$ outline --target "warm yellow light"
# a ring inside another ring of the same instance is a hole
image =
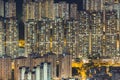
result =
[[[64,40],[64,46],[66,46],[67,42],[65,37]]]
[[[12,62],[12,69],[14,69],[14,62]]]
[[[103,27],[103,31],[105,32],[105,24]]]
[[[117,47],[119,50],[119,40],[117,40]]]
[[[80,80],[86,80],[87,77],[86,72],[88,70],[92,67],[96,66],[97,67],[106,66],[107,68],[107,74],[110,76],[112,76],[112,74],[108,72],[109,70],[109,66],[113,66],[116,67],[120,66],[120,65],[119,61],[120,62],[118,59],[117,63],[113,63],[112,60],[113,59],[103,59],[99,60],[93,60],[91,61],[95,64],[93,66],[85,68],[84,66],[85,62],[84,64],[83,60],[79,62],[77,62],[73,60],[72,63],[72,67],[76,68],[79,74],[78,76],[81,76],[82,79]],[[92,77],[91,73],[90,75],[89,73],[89,77]]]
[[[72,63],[72,67],[80,68],[78,70],[79,75],[82,77],[82,80],[86,80],[86,71],[83,66],[85,64],[81,61],[82,62],[77,62],[73,61]]]
[[[82,78],[82,80],[86,80],[86,78]]]
[[[25,45],[25,41],[23,40],[19,40],[19,47],[24,47]]]
[[[86,80],[86,74],[84,70],[82,71],[81,72],[82,80]]]

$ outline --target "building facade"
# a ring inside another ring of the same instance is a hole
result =
[[[76,20],[78,17],[78,7],[76,3],[72,3],[74,4],[70,4],[70,18]]]
[[[13,0],[7,0],[9,1],[5,3],[5,17],[9,18],[8,17],[10,18],[13,17],[16,17],[16,2]]]
[[[18,54],[18,45],[19,41],[17,40],[19,40],[18,31],[17,25],[16,12],[16,4],[14,0],[9,0],[9,1],[5,3],[5,16],[6,20],[5,21],[5,25],[6,39],[6,54],[7,54],[13,57],[13,58],[17,56]]]
[[[65,2],[60,2],[58,3],[54,3],[54,12],[55,18],[61,18],[66,20],[69,19],[69,4]]]
[[[29,74],[30,78],[30,79],[34,80],[38,80],[39,77],[40,79],[41,80],[44,78],[49,78],[45,76],[47,76],[51,77],[49,79],[51,80],[52,77],[53,79],[56,78],[56,57],[58,57],[54,54],[50,52],[43,56],[39,56],[41,55],[36,53],[30,54],[29,53],[29,57],[19,57],[15,59],[14,64],[14,78],[15,80],[24,79],[28,79],[27,75],[28,76]],[[47,72],[49,73],[47,74],[46,72],[46,68],[49,68]],[[46,64],[44,66],[44,63],[48,63]],[[37,76],[40,75],[42,76]],[[44,77],[43,75],[44,73]],[[47,75],[45,75],[46,73]]]
[[[37,26],[35,21],[33,20],[29,20],[29,21],[25,23],[25,31],[24,29],[25,33],[25,56],[29,56],[27,55],[33,52],[36,52],[37,44],[37,34],[36,30],[37,32],[37,27],[35,26]]]
[[[77,6],[75,3],[71,4],[69,4],[66,2],[53,3],[53,1],[46,1],[48,0],[43,1],[39,1],[35,0],[37,1],[26,2],[25,4],[26,8],[23,9],[25,9],[24,11],[28,11],[26,9],[30,9],[24,16],[27,17],[25,23],[25,46],[26,50],[30,49],[32,49],[24,54],[28,54],[33,51],[34,52],[40,53],[42,55],[46,53],[47,52],[52,51],[56,54],[61,54],[65,48],[72,54],[74,58],[78,57],[79,58],[82,56],[89,57],[90,55],[95,56],[111,56],[119,53],[120,46],[119,39],[120,32],[119,27],[119,1],[109,0],[85,0],[83,1],[84,5],[84,10],[79,12],[78,16]],[[38,8],[34,5],[37,5],[37,7],[39,2],[39,8],[41,12],[40,11],[40,14],[38,9],[34,9],[34,10],[31,14],[30,11],[34,8]],[[38,19],[32,16],[34,16],[39,15],[40,18]],[[32,7],[30,4],[34,6],[35,7],[31,8],[28,8],[27,6]],[[51,15],[55,15],[53,20],[50,19],[52,19]],[[32,23],[33,27],[29,27]],[[37,13],[33,13],[37,11]],[[53,13],[50,12],[55,12]]]
[[[0,19],[0,39],[1,37],[0,41],[1,45],[0,43],[0,55],[1,57],[4,53],[5,55],[5,33],[4,35],[5,31],[4,24],[4,20],[2,16]]]
[[[3,17],[4,17],[4,1],[2,0],[0,0],[0,8],[1,12],[0,10],[0,16]]]
[[[12,63],[11,65],[12,59],[12,58],[8,56],[4,55],[4,56],[0,58],[0,72],[1,76],[0,74],[0,80],[11,80],[12,78],[11,74],[12,68]]]
[[[58,75],[60,79],[65,78],[73,77],[72,76],[72,65],[71,67],[72,63],[72,55],[65,53],[63,53],[63,54],[59,56],[59,65],[58,63],[59,67],[59,75]]]

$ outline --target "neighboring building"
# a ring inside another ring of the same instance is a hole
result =
[[[117,47],[116,43],[118,38],[115,38],[116,35],[117,37],[117,21],[116,12],[112,11],[107,11],[109,12],[106,12],[105,16],[105,20],[104,25],[106,26],[102,27],[106,29],[104,30],[103,30],[105,34],[104,35],[106,36],[103,37],[103,41],[106,42],[106,43],[103,44],[105,48],[104,47],[103,51],[104,49],[103,56],[106,55],[110,56],[115,54],[117,50],[117,48],[115,47]],[[107,45],[106,44],[107,42]]]
[[[6,2],[5,2],[1,0],[0,1],[0,24],[1,32],[0,30],[1,41],[0,41],[2,46],[1,47],[0,51],[0,55],[5,54],[5,53],[10,56],[15,57],[17,56],[18,52],[18,38],[19,40],[18,31],[17,25],[16,12],[16,4],[14,0],[9,0]]]
[[[53,79],[56,78],[56,70],[57,68],[56,67],[57,55],[51,52],[48,52],[46,55],[45,53],[43,57],[45,57],[45,62],[46,62],[50,63],[51,67],[51,75]]]
[[[80,51],[80,46],[79,48],[80,42],[79,44],[80,36],[82,35],[79,35],[80,31],[79,25],[79,21],[75,20],[68,20],[70,21],[66,21],[65,25],[63,26],[65,26],[65,30],[64,31],[66,32],[64,36],[65,36],[66,42],[66,49],[72,54],[74,58],[77,57],[79,57],[80,54],[79,49]]]
[[[54,5],[52,4],[54,4],[54,0],[47,0],[48,2],[48,11],[47,15],[48,13],[48,18],[52,20],[54,20],[54,8],[53,10]],[[47,5],[46,4],[46,6],[47,6]]]
[[[25,67],[29,66],[29,60],[25,57],[19,57],[15,59],[14,64],[14,80],[18,80],[22,77],[19,77],[20,73],[19,72],[20,67]]]
[[[16,19],[16,4],[14,0],[7,0],[9,1],[5,3],[5,17],[10,18],[15,17]]]
[[[6,21],[6,54],[7,54],[14,58],[18,56],[19,42],[19,38],[18,31],[16,18],[7,18]]]
[[[0,0],[0,16],[3,17],[4,17],[4,1],[2,0]]]
[[[58,66],[59,64],[59,72],[58,75],[59,73],[58,77],[61,78],[59,79],[66,78],[72,77],[72,65],[71,67],[72,63],[72,55],[71,55],[67,53],[63,53],[63,54],[59,56],[59,61],[58,59],[59,63]]]
[[[65,41],[65,30],[64,32],[65,28],[64,21],[61,19],[56,19],[56,21],[53,21],[44,19],[44,20],[38,22],[38,43],[39,43],[38,47],[38,51],[41,51],[39,53],[42,55],[50,51],[51,51],[58,55],[59,54],[61,54],[64,48],[65,46],[66,48]]]
[[[14,71],[14,78],[15,80],[24,79],[28,79],[27,75],[28,76],[29,74],[30,78],[30,79],[35,80],[39,80],[37,79],[42,77],[46,78],[47,78],[49,77],[44,77],[47,76],[51,77],[49,79],[51,79],[52,76],[52,78],[56,78],[56,55],[50,52],[51,53],[47,53],[47,54],[43,56],[39,56],[41,55],[36,53],[29,54],[29,57],[20,57],[16,58],[14,64],[15,64]],[[45,66],[49,68],[49,69],[48,71],[51,73],[47,75],[42,76],[42,74],[41,77],[37,76],[38,75],[42,73],[40,72],[44,73],[45,74],[44,70],[45,71],[44,67],[45,68],[44,66],[42,63],[46,62],[44,63],[51,63],[46,65]],[[40,69],[40,66],[43,66],[42,69],[43,69],[42,72]],[[43,65],[40,65],[41,63]],[[36,70],[40,70],[41,71],[39,71]],[[51,70],[50,72],[49,70]]]
[[[120,3],[117,2],[117,4],[114,4],[114,8],[117,12],[116,11],[117,20],[117,24],[116,22],[117,26],[116,27],[117,31],[115,32],[117,32],[116,36],[117,36],[116,46],[117,50],[117,54],[119,54],[120,50],[120,24],[119,26],[120,22],[120,19],[119,21],[120,17]],[[115,0],[117,1],[119,0]]]
[[[35,19],[39,21],[42,19],[42,6],[40,5],[42,5],[40,0],[35,0]]]
[[[55,18],[61,17],[59,15],[59,5],[58,7],[59,3],[54,3],[54,14]]]
[[[12,58],[6,55],[3,55],[0,59],[0,80],[11,80],[12,78],[11,71],[12,73],[12,63],[11,65],[12,61]]]
[[[103,56],[107,56],[111,57],[112,54],[113,56],[116,52],[119,53],[119,27],[119,23],[117,18],[119,18],[119,12],[116,11],[116,10],[120,11],[119,10],[117,5],[115,5],[119,3],[117,3],[114,5],[114,1],[112,0],[108,0],[105,2],[102,0],[85,0],[85,4],[90,6],[88,7],[87,7],[85,12],[80,12],[80,26],[83,27],[83,26],[85,27],[81,29],[82,31],[80,32],[84,31],[85,35],[83,34],[80,35],[88,37],[85,39],[83,38],[85,45],[83,45],[87,47],[86,48],[82,48],[85,50],[82,50],[87,52],[83,52],[84,54],[88,53],[90,54]],[[97,6],[95,10],[95,7],[92,7],[98,5],[98,2],[95,1],[98,1],[103,2],[101,4],[103,8],[99,9]],[[116,8],[112,6],[116,6],[117,6]],[[114,37],[117,36],[117,38]],[[105,3],[104,5],[102,4]],[[90,9],[87,9],[88,8]]]
[[[54,8],[55,12],[54,10],[55,20],[57,18],[61,18],[67,20],[69,19],[69,4],[65,2],[61,2],[57,3],[54,3]]]
[[[5,18],[6,18],[5,22],[5,26],[6,30],[5,29],[6,35],[6,54],[9,54],[7,55],[14,57],[12,58],[17,57],[18,53],[18,47],[19,41],[18,43],[19,38],[17,25],[16,12],[16,4],[14,0],[8,0],[10,1],[6,2],[5,7]]]
[[[83,0],[83,6],[84,4],[83,8],[88,11],[88,10],[91,11],[99,11],[97,10],[102,11],[104,7],[104,0]]]
[[[54,12],[53,9],[53,0],[41,0],[42,4],[41,2],[41,9],[42,7],[41,11],[42,9],[41,14],[42,19],[43,18],[47,18],[52,19],[54,15],[53,12]]]
[[[43,55],[50,51],[50,21],[46,19],[41,20],[43,21],[39,21],[37,26],[38,28],[38,35],[37,33],[38,37],[38,52],[39,50],[38,54],[39,52],[42,56]]]
[[[35,21],[33,20],[29,20],[29,21],[25,23],[25,30],[24,28],[25,34],[25,55],[23,55],[27,57],[28,55],[29,54],[33,52],[36,52],[37,42],[37,26]]]
[[[70,19],[72,19],[76,20],[78,17],[78,9],[77,11],[78,7],[76,3],[72,3],[74,4],[70,4]]]
[[[25,56],[26,56],[32,52],[36,52],[41,54],[42,55],[50,51],[52,51],[56,54],[61,54],[63,50],[66,46],[66,43],[69,43],[69,41],[66,41],[66,34],[67,28],[66,28],[68,25],[66,20],[68,20],[70,15],[70,11],[69,4],[65,2],[54,3],[53,5],[53,0],[47,0],[41,1],[37,0],[33,1],[27,1],[25,0],[23,6],[24,21],[25,27]],[[77,18],[77,5],[75,4],[71,4],[71,17]],[[70,28],[70,32],[73,37],[74,37],[74,32],[72,27],[73,25],[75,29],[76,24],[70,23],[73,24]],[[74,54],[76,53],[75,50],[75,45],[74,48]],[[31,13],[31,10],[35,10],[33,11]],[[74,39],[73,44],[75,41]],[[39,15],[39,20],[38,18]],[[41,20],[40,18],[41,15]],[[54,11],[53,9],[54,7]],[[73,17],[72,15],[73,13]],[[37,9],[38,8],[40,9]]]
[[[33,67],[31,71],[30,68],[31,67],[23,67],[25,66],[21,67],[20,67],[19,71],[20,75],[20,77],[19,75],[20,80],[28,79],[29,80],[52,80],[51,71],[52,73],[51,69],[52,67],[50,63],[42,62],[44,63],[40,63],[38,66],[34,66],[34,69]]]
[[[0,55],[1,57],[4,53],[5,55],[5,33],[4,35],[5,31],[4,25],[4,21],[3,17],[0,17],[0,44],[1,42],[0,47]]]
[[[119,3],[119,1],[117,0],[83,0],[83,6],[84,4],[83,8],[88,11],[103,11],[106,7],[108,10],[112,10],[113,8],[112,4],[113,5],[115,3]]]
[[[42,55],[43,55],[47,52],[51,51],[55,53],[56,54],[61,54],[64,49],[66,48],[72,55],[73,53],[73,58],[79,58],[82,56],[88,57],[89,55],[93,56],[105,56],[109,57],[115,53],[118,54],[120,49],[119,34],[120,34],[119,25],[119,17],[120,19],[119,12],[119,3],[118,1],[114,2],[114,0],[85,0],[82,2],[86,5],[82,5],[84,6],[84,11],[80,11],[78,15],[77,6],[77,4],[73,3],[74,4],[69,4],[65,2],[53,3],[53,0],[47,1],[49,0],[44,0],[38,1],[40,0],[36,0],[34,1],[24,1],[23,10],[24,15],[25,31],[25,55],[26,55],[32,52],[36,52],[41,54]],[[55,17],[54,18],[54,19],[51,18]],[[30,11],[33,10],[32,12]]]
[[[23,18],[24,22],[29,21],[27,20],[35,19],[35,11],[36,13],[35,9],[36,11],[35,7],[35,3],[31,1],[33,0],[25,1],[27,0],[24,0],[23,7]],[[38,8],[38,10],[39,10],[39,9]]]
[[[39,21],[43,18],[55,19],[54,18],[53,3],[53,0],[40,0],[42,1],[38,0],[32,1],[33,0],[28,1],[24,0],[23,7],[23,12],[24,22],[29,21],[27,20],[31,19]]]
[[[52,80],[52,78],[51,74],[52,70],[51,71],[52,67],[50,63],[41,63],[40,68],[41,73],[40,71],[41,75],[40,78],[41,76],[40,80]]]

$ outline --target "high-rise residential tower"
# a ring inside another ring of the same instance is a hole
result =
[[[36,33],[37,35],[36,29],[37,29],[36,25],[37,27],[36,21],[41,19],[41,2],[40,2],[37,0],[34,2],[32,0],[26,1],[28,0],[24,0],[23,7],[23,19],[25,27],[24,32],[25,30],[25,56],[29,56],[27,55],[33,52],[37,52],[35,51],[36,49],[36,43],[37,45],[36,40],[37,40],[36,35],[37,37]]]
[[[1,57],[4,53],[5,55],[5,33],[4,35],[5,31],[4,25],[4,21],[3,17],[0,17],[0,44],[1,42],[0,47],[0,55]]]
[[[78,7],[76,3],[72,3],[74,4],[70,4],[70,17],[71,19],[75,19],[76,20],[78,16],[77,17],[78,10],[77,9]]]
[[[36,0],[34,1],[24,1],[23,6],[24,21],[25,27],[25,54],[31,54],[29,53],[34,52],[41,53],[41,54],[45,52],[46,53],[49,49],[46,49],[48,50],[45,49],[49,47],[49,43],[46,43],[45,39],[46,40],[48,39],[49,40],[49,38],[47,38],[48,37],[44,35],[47,35],[44,33],[48,32],[49,27],[50,25],[48,24],[50,20],[53,20],[54,18],[53,4],[53,0]],[[46,47],[42,45],[47,45],[47,47]],[[49,36],[48,34],[50,33],[47,33],[48,36]],[[42,52],[43,50],[44,52]]]
[[[3,17],[4,17],[4,1],[2,0],[0,0],[0,16]]]
[[[37,29],[37,26],[35,21],[33,20],[29,20],[29,21],[25,23],[25,31],[24,29],[25,33],[25,56],[29,56],[27,55],[33,52],[38,52],[36,51],[37,43],[37,31],[36,33]]]
[[[53,4],[53,0],[36,0],[34,1],[30,0],[28,1],[24,0],[23,7],[23,13],[24,21],[26,21],[30,19],[38,20],[38,21],[42,19],[43,18],[55,19],[54,18],[54,13]]]
[[[30,19],[35,19],[35,3],[31,1],[33,0],[25,1],[27,0],[24,0],[23,7],[23,16],[24,20],[23,18],[24,22],[25,22],[29,20]],[[39,10],[39,9],[38,8],[38,10]]]
[[[42,9],[41,14],[42,18],[45,18],[54,19],[54,15],[53,2],[55,1],[51,0],[41,0],[42,4],[41,5],[41,11]]]
[[[25,53],[26,55],[32,53],[30,52],[35,52],[39,53],[43,55],[47,52],[52,51],[57,54],[61,54],[62,53],[64,49],[66,49],[72,54],[74,58],[78,57],[82,56],[81,55],[86,57],[90,55],[97,56],[95,55],[106,56],[110,56],[114,54],[115,53],[119,53],[120,44],[119,41],[119,37],[120,33],[119,28],[119,17],[120,19],[119,12],[119,5],[118,1],[110,0],[84,0],[83,3],[85,4],[84,7],[85,11],[81,11],[78,18],[77,6],[75,3],[71,4],[69,4],[65,2],[53,3],[53,0],[34,0],[36,1],[29,0],[31,1],[24,0],[23,8],[25,28]]]
[[[105,7],[105,5],[109,5],[108,6],[107,8],[110,10],[114,9],[112,8],[114,7],[110,5],[118,2],[118,0],[83,0],[83,6],[84,4],[83,8],[86,10],[91,11],[103,11]]]
[[[9,0],[9,1],[5,3],[5,17],[9,18],[14,17],[16,17],[16,4],[14,0]]]
[[[1,57],[4,53],[5,55],[5,36],[4,32],[5,34],[4,21],[4,1],[2,0],[0,0],[0,44],[1,42],[0,47],[0,55]]]
[[[16,12],[16,4],[14,0],[8,0],[10,1],[6,2],[5,7],[5,18],[6,18],[5,22],[6,26],[5,24],[6,28],[6,54],[11,55],[9,56],[16,57],[18,54],[18,38],[19,40],[18,31],[17,25]]]
[[[84,8],[88,14],[89,16],[84,19],[87,19],[88,21],[88,31],[89,41],[88,45],[89,43],[88,53],[91,54],[103,56],[107,56],[112,57],[112,55],[115,55],[119,53],[119,44],[120,46],[119,41],[119,9],[117,8],[119,8],[118,4],[119,6],[119,1],[117,0],[84,0],[84,4],[85,4]]]
[[[61,18],[66,20],[69,19],[69,4],[65,2],[60,2],[58,3],[54,3],[54,12],[55,18]]]

